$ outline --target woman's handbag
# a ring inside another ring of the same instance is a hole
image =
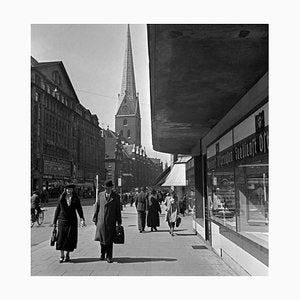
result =
[[[179,216],[177,216],[176,221],[176,227],[180,227],[179,226],[181,222],[181,217]]]
[[[50,242],[50,246],[54,246],[56,241],[57,241],[57,232],[56,228],[54,228],[52,234]]]
[[[116,230],[113,241],[116,244],[124,244],[125,241],[124,230],[123,226],[118,226],[117,225]]]

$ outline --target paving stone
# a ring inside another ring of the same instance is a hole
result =
[[[111,265],[104,261],[99,261],[100,247],[99,243],[94,241],[95,226],[91,224],[79,231],[78,243],[77,248],[71,255],[71,261],[68,263],[58,264],[60,253],[50,246],[48,240],[31,248],[31,275],[34,276],[237,276],[215,253],[208,249],[193,249],[192,246],[199,245],[204,245],[201,239],[195,235],[192,229],[192,220],[190,216],[182,218],[182,224],[176,231],[174,237],[170,236],[166,222],[161,217],[161,225],[158,232],[151,232],[147,227],[145,233],[141,234],[136,229],[137,215],[134,207],[127,207],[122,211],[123,219],[123,225],[125,229],[125,245],[114,245],[114,261]],[[91,208],[85,207],[86,210]]]

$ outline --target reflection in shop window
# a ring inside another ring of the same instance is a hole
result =
[[[268,191],[269,187],[268,180],[268,165],[267,160],[265,161],[258,162],[250,164],[239,165],[236,169],[236,178],[237,196],[239,200],[239,211],[237,231],[258,243],[268,248],[268,234],[269,212],[269,208]]]
[[[234,171],[232,167],[227,169],[217,170],[213,170],[208,173],[208,191],[209,211],[210,218],[236,231],[236,220],[235,216],[236,212],[235,193],[234,180]]]

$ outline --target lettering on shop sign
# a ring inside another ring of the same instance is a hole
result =
[[[239,161],[244,159],[256,157],[258,155],[264,154],[268,153],[269,147],[269,137],[268,126],[255,133],[236,144],[225,150],[221,152],[217,152],[215,156],[208,159],[207,162],[207,166],[208,170],[222,167],[229,166],[235,162],[235,161]]]
[[[256,156],[260,154],[264,154],[268,153],[269,145],[269,138],[268,127],[265,127],[265,128],[238,143],[238,144],[234,146],[234,160],[237,161],[247,158],[251,158]]]

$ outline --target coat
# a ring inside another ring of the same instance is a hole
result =
[[[56,247],[57,250],[73,251],[77,247],[78,231],[78,226],[76,210],[80,217],[80,218],[84,219],[82,207],[79,199],[77,195],[73,193],[70,206],[68,206],[66,198],[66,193],[63,193],[60,197],[55,212],[53,222],[54,225],[58,220],[58,231]]]
[[[94,206],[94,211],[93,220],[96,226],[95,241],[100,241],[101,244],[105,245],[109,245],[113,243],[113,239],[116,231],[116,221],[120,226],[122,222],[121,217],[120,196],[116,193],[112,191],[107,201],[105,191],[99,193],[98,199]]]
[[[178,202],[176,198],[175,197],[173,204],[171,200],[171,199],[167,202],[166,213],[166,221],[169,222],[176,222],[177,216],[178,216],[179,208]]]
[[[159,213],[161,213],[161,208],[159,203],[157,199],[154,195],[150,195],[148,201],[148,209],[147,222],[147,226],[150,227],[156,227],[160,226],[160,222]]]
[[[145,212],[147,209],[147,198],[148,196],[146,192],[142,191],[136,196],[135,202],[136,210],[139,212]]]

